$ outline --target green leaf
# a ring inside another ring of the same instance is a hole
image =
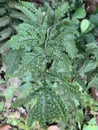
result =
[[[82,109],[78,110],[77,109],[75,116],[76,114],[76,119],[79,123],[83,123],[82,122],[84,119],[84,117]]]
[[[87,123],[90,125],[96,125],[96,120],[97,119],[93,118]]]
[[[98,89],[98,77],[94,77],[89,83],[87,87],[88,89],[93,86],[96,86]]]
[[[92,51],[92,48],[94,50],[98,48],[96,41],[92,42],[86,45],[87,52],[88,51]]]
[[[8,38],[9,38],[12,33],[12,29],[11,28],[8,28],[4,29],[4,30],[0,32],[0,41],[2,41]]]
[[[10,20],[8,16],[5,17],[1,18],[0,19],[0,27],[3,27],[9,24]]]
[[[20,62],[20,55],[18,55],[22,52],[19,53],[18,51],[15,51],[11,50],[7,57],[6,56],[4,60],[7,66],[7,68],[6,73],[7,71],[6,76],[7,78],[12,77],[13,74],[16,70],[17,69]]]
[[[93,33],[87,33],[85,36],[86,42],[89,43],[94,42],[95,41],[95,37]]]
[[[47,23],[51,26],[54,22],[55,21],[55,17],[54,10],[52,8],[48,7],[47,14]]]
[[[77,8],[73,15],[73,18],[80,19],[84,18],[86,16],[86,12],[84,8],[80,7],[78,8]]]
[[[94,14],[90,16],[90,19],[91,23],[95,25],[96,26],[98,26],[98,14]]]
[[[40,99],[39,97],[36,103],[32,109],[30,110],[28,120],[28,125],[30,125],[31,127],[31,125],[34,121],[38,121],[40,125],[44,127],[46,126],[46,122],[50,123],[62,120],[62,121],[66,121],[66,107],[64,103],[61,99],[59,95],[58,95],[51,89],[47,89],[42,91],[43,93],[39,93]],[[47,93],[45,95],[44,91],[45,92]]]
[[[20,3],[24,6],[30,10],[35,13],[37,11],[39,11],[35,8],[34,4],[28,3],[30,2],[21,1]],[[16,7],[17,9],[17,6]]]
[[[36,21],[36,19],[33,14],[28,8],[20,6],[17,6],[17,9],[21,10],[29,19],[31,21],[35,23]]]
[[[97,45],[97,49],[94,50],[93,53],[95,56],[97,63],[98,61],[98,47]]]
[[[11,39],[10,44],[12,48],[18,50],[16,49],[25,48],[27,47],[27,43],[29,44],[32,43],[33,39],[34,41],[34,37],[32,36],[25,36],[27,37],[16,35],[18,36],[13,36]],[[27,41],[28,41],[29,42],[27,42]]]
[[[90,23],[88,19],[83,19],[80,26],[82,34],[83,33],[89,28]]]
[[[5,94],[4,94],[7,100],[12,98],[13,96],[13,92],[14,94],[12,86],[9,86],[6,90]]]
[[[68,10],[69,8],[68,2],[67,2],[65,3],[64,3],[59,6],[58,7],[55,11],[55,18],[56,20],[60,20]]]
[[[24,14],[20,12],[20,13],[16,11],[12,10],[12,11],[10,15],[11,18],[15,19],[19,19],[28,23],[29,21],[29,20]]]
[[[83,128],[83,130],[98,130],[98,126],[94,125],[88,125],[88,126]]]
[[[0,16],[4,15],[6,13],[6,9],[2,7],[1,9],[0,7]]]
[[[66,44],[65,48],[66,46],[66,51],[68,54],[70,58],[74,59],[77,55],[78,50],[77,49],[75,43],[73,39],[65,39],[65,46]]]
[[[80,73],[86,73],[92,71],[97,67],[97,63],[92,61],[87,62],[89,63],[82,65],[84,66],[80,69]]]

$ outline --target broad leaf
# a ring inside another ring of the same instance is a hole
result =
[[[86,12],[84,8],[80,7],[79,8],[78,7],[74,13],[73,18],[81,19],[85,17],[86,16]]]
[[[82,34],[83,33],[88,29],[88,28],[90,24],[89,20],[85,19],[83,19],[80,26]]]

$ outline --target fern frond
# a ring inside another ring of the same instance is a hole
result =
[[[84,64],[80,70],[80,73],[86,73],[94,70],[97,66],[97,62],[91,61],[87,62],[89,63],[84,63]]]
[[[74,40],[69,40],[69,38],[67,38],[66,40],[65,38],[66,51],[67,52],[68,52],[70,58],[72,58],[72,59],[76,57],[77,55],[77,50]]]
[[[19,72],[21,76],[22,75],[25,73],[23,72],[30,71],[33,73],[34,71],[33,77],[33,81],[35,78],[36,77],[39,75],[41,74],[39,73],[42,73],[45,67],[43,66],[42,65],[43,59],[42,58],[42,54],[41,53],[36,55],[32,53],[29,53],[27,54],[22,57],[21,64],[19,65],[18,74]]]
[[[0,27],[3,27],[9,24],[10,20],[8,16],[4,16],[6,17],[0,18]]]
[[[5,62],[7,66],[7,71],[6,69],[7,75],[6,76],[7,78],[12,77],[12,76],[15,71],[16,70],[17,70],[19,63],[20,65],[21,55],[20,57],[21,54],[17,51],[12,51],[14,50],[10,51],[10,52],[6,58],[5,57]]]
[[[10,17],[13,19],[17,19],[15,20],[20,21],[18,20],[22,21],[26,21],[24,22],[29,23],[29,19],[21,12],[19,14],[16,10],[12,10],[14,11],[10,13]],[[16,25],[17,27],[19,23],[19,22],[17,22]],[[22,22],[20,22],[20,23],[21,23]],[[16,28],[15,27],[15,29],[16,29]]]
[[[34,100],[35,98],[38,98],[40,95],[42,95],[43,91],[42,87],[40,87],[37,90],[32,91],[30,93],[28,93],[28,95],[26,96],[24,95],[23,96],[19,96],[14,103],[12,104],[12,107],[16,108],[15,107],[18,107],[22,105],[24,105],[26,104],[32,100],[32,96]],[[26,85],[25,87],[29,87]],[[22,87],[24,87],[23,85]],[[21,87],[21,86],[20,86]],[[25,91],[25,90],[24,91]]]
[[[51,79],[55,82],[53,83],[57,83],[57,86],[61,86],[61,88],[62,88],[64,93],[67,93],[65,92],[70,93],[68,92],[73,93],[77,93],[78,95],[79,91],[79,86],[74,86],[70,83],[68,82],[68,78],[69,80],[71,75],[68,74],[70,73],[57,73],[56,71],[52,71],[52,73],[50,70],[49,76],[48,74],[50,80]],[[54,73],[53,74],[53,72],[54,72]]]
[[[28,45],[32,43],[32,40],[35,38],[33,36],[29,36],[25,37],[21,36],[18,35],[18,36],[13,37],[10,42],[12,48],[18,50],[16,49],[26,48],[27,46],[27,42],[28,40]]]
[[[87,89],[91,88],[92,86],[96,86],[98,89],[98,77],[96,75],[89,83],[87,87]]]
[[[12,29],[10,28],[6,28],[6,29],[0,32],[0,40],[1,42],[11,36],[12,32]]]
[[[28,11],[30,10],[25,7],[19,7],[21,6],[17,7],[17,9],[21,10],[32,22],[36,23],[37,21],[35,17],[34,18],[34,14],[33,16],[31,11]]]
[[[0,11],[0,16],[4,15],[6,13],[6,9],[5,8],[1,8]]]
[[[62,19],[67,11],[68,11],[69,7],[68,3],[67,2],[65,3],[61,4],[63,5],[58,6],[58,7],[55,11],[55,17],[56,21],[61,20],[61,17]]]
[[[16,6],[16,8],[22,11],[29,19],[32,23],[34,25],[42,22],[43,16],[42,12],[39,7],[39,9],[36,9],[34,6],[34,5],[27,2],[21,2],[23,6]]]
[[[46,127],[46,122],[51,123],[57,121],[55,122],[61,121],[61,120],[65,122],[66,120],[66,107],[65,105],[59,96],[59,94],[58,96],[55,92],[54,93],[52,89],[47,89],[46,92],[46,96],[45,98],[43,93],[41,94],[33,108],[29,111],[28,121],[28,125],[30,125],[35,121],[39,121],[39,123],[42,127]]]
[[[15,107],[23,105],[31,101],[33,96],[33,100],[36,99],[36,103],[33,104],[33,108],[29,111],[28,120],[28,125],[30,125],[35,121],[39,121],[39,122],[42,127],[46,127],[46,122],[51,123],[56,121],[58,122],[62,120],[64,123],[66,120],[66,112],[67,110],[65,104],[61,99],[59,95],[54,92],[51,88],[47,88],[46,90],[46,94],[44,96],[44,87],[43,89],[42,87],[38,89],[32,93],[27,96],[24,95],[23,98],[20,98],[16,100],[13,104],[13,107]],[[43,107],[47,106],[46,107],[46,108]]]
[[[32,4],[28,2],[23,2],[22,0],[21,4],[22,3],[24,7],[28,8],[33,14],[36,19],[37,19],[37,23],[36,24],[40,23],[41,24],[43,17],[43,13],[41,9],[41,8],[36,9],[34,5],[35,4]],[[22,11],[22,10],[21,9],[21,11]]]

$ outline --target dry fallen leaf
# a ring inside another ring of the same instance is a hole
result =
[[[11,130],[13,128],[9,125],[2,125],[4,126],[0,126],[0,130]]]
[[[7,83],[7,86],[11,85],[13,89],[14,92],[18,86],[19,88],[19,86],[21,83],[21,82],[18,77],[13,77],[15,78],[10,78]]]
[[[51,126],[50,127],[49,125],[48,130],[61,130],[55,125]]]
[[[17,111],[13,113],[14,117],[14,118],[19,119],[20,118],[20,114],[19,111]]]
[[[6,99],[5,106],[8,110],[11,106],[11,99],[7,100]]]

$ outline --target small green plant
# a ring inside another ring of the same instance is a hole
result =
[[[32,4],[26,2],[22,2],[22,5],[16,7],[24,13],[28,18],[30,22],[25,22],[17,27],[17,35],[13,36],[4,47],[11,48],[9,54],[4,58],[7,66],[6,74],[6,78],[10,78],[12,76],[18,76],[23,79],[24,84],[19,87],[20,94],[16,101],[14,102],[13,107],[18,107],[22,105],[28,104],[29,101],[31,105],[29,112],[28,121],[28,125],[32,125],[33,121],[38,121],[42,127],[46,127],[46,123],[58,122],[63,121],[61,122],[66,122],[67,112],[67,106],[64,101],[61,97],[69,92],[70,94],[74,92],[78,94],[78,86],[70,83],[67,81],[70,79],[73,69],[71,60],[73,61],[77,56],[77,49],[75,43],[75,36],[79,33],[73,28],[72,23],[75,23],[68,18],[69,17],[63,18],[67,12],[69,7],[68,3],[65,3],[54,10],[54,19],[50,12],[52,8],[48,8],[47,12],[42,12],[40,8],[36,9]]]
[[[7,67],[6,74],[6,80],[11,77],[17,76],[21,79],[23,83],[21,85],[17,90],[19,94],[16,100],[12,105],[12,107],[19,107],[23,105],[25,106],[28,112],[27,126],[31,127],[34,122],[39,122],[41,127],[46,128],[48,124],[55,122],[63,124],[66,130],[73,130],[80,129],[84,118],[83,114],[83,110],[79,106],[84,107],[82,96],[86,95],[89,88],[93,85],[97,85],[97,70],[98,60],[97,56],[98,48],[97,44],[94,39],[89,44],[88,40],[85,42],[85,35],[93,29],[89,30],[90,25],[92,25],[88,19],[84,19],[86,14],[85,9],[79,7],[77,11],[76,11],[73,16],[70,20],[69,14],[70,8],[67,2],[65,2],[58,6],[54,6],[53,10],[47,3],[47,10],[41,10],[41,8],[36,9],[33,5],[27,2],[21,2],[20,6],[15,7],[22,12],[27,18],[24,22],[17,27],[17,34],[10,39],[4,46],[2,50],[8,49],[9,47],[10,50],[4,58],[4,61]],[[78,11],[82,11],[83,15],[82,18],[80,18],[80,13],[78,17]],[[81,22],[77,18],[83,19]],[[79,34],[78,31],[80,28],[81,32]],[[91,77],[93,73],[93,78]],[[78,128],[76,127],[78,123]],[[86,25],[86,28],[83,26]]]

